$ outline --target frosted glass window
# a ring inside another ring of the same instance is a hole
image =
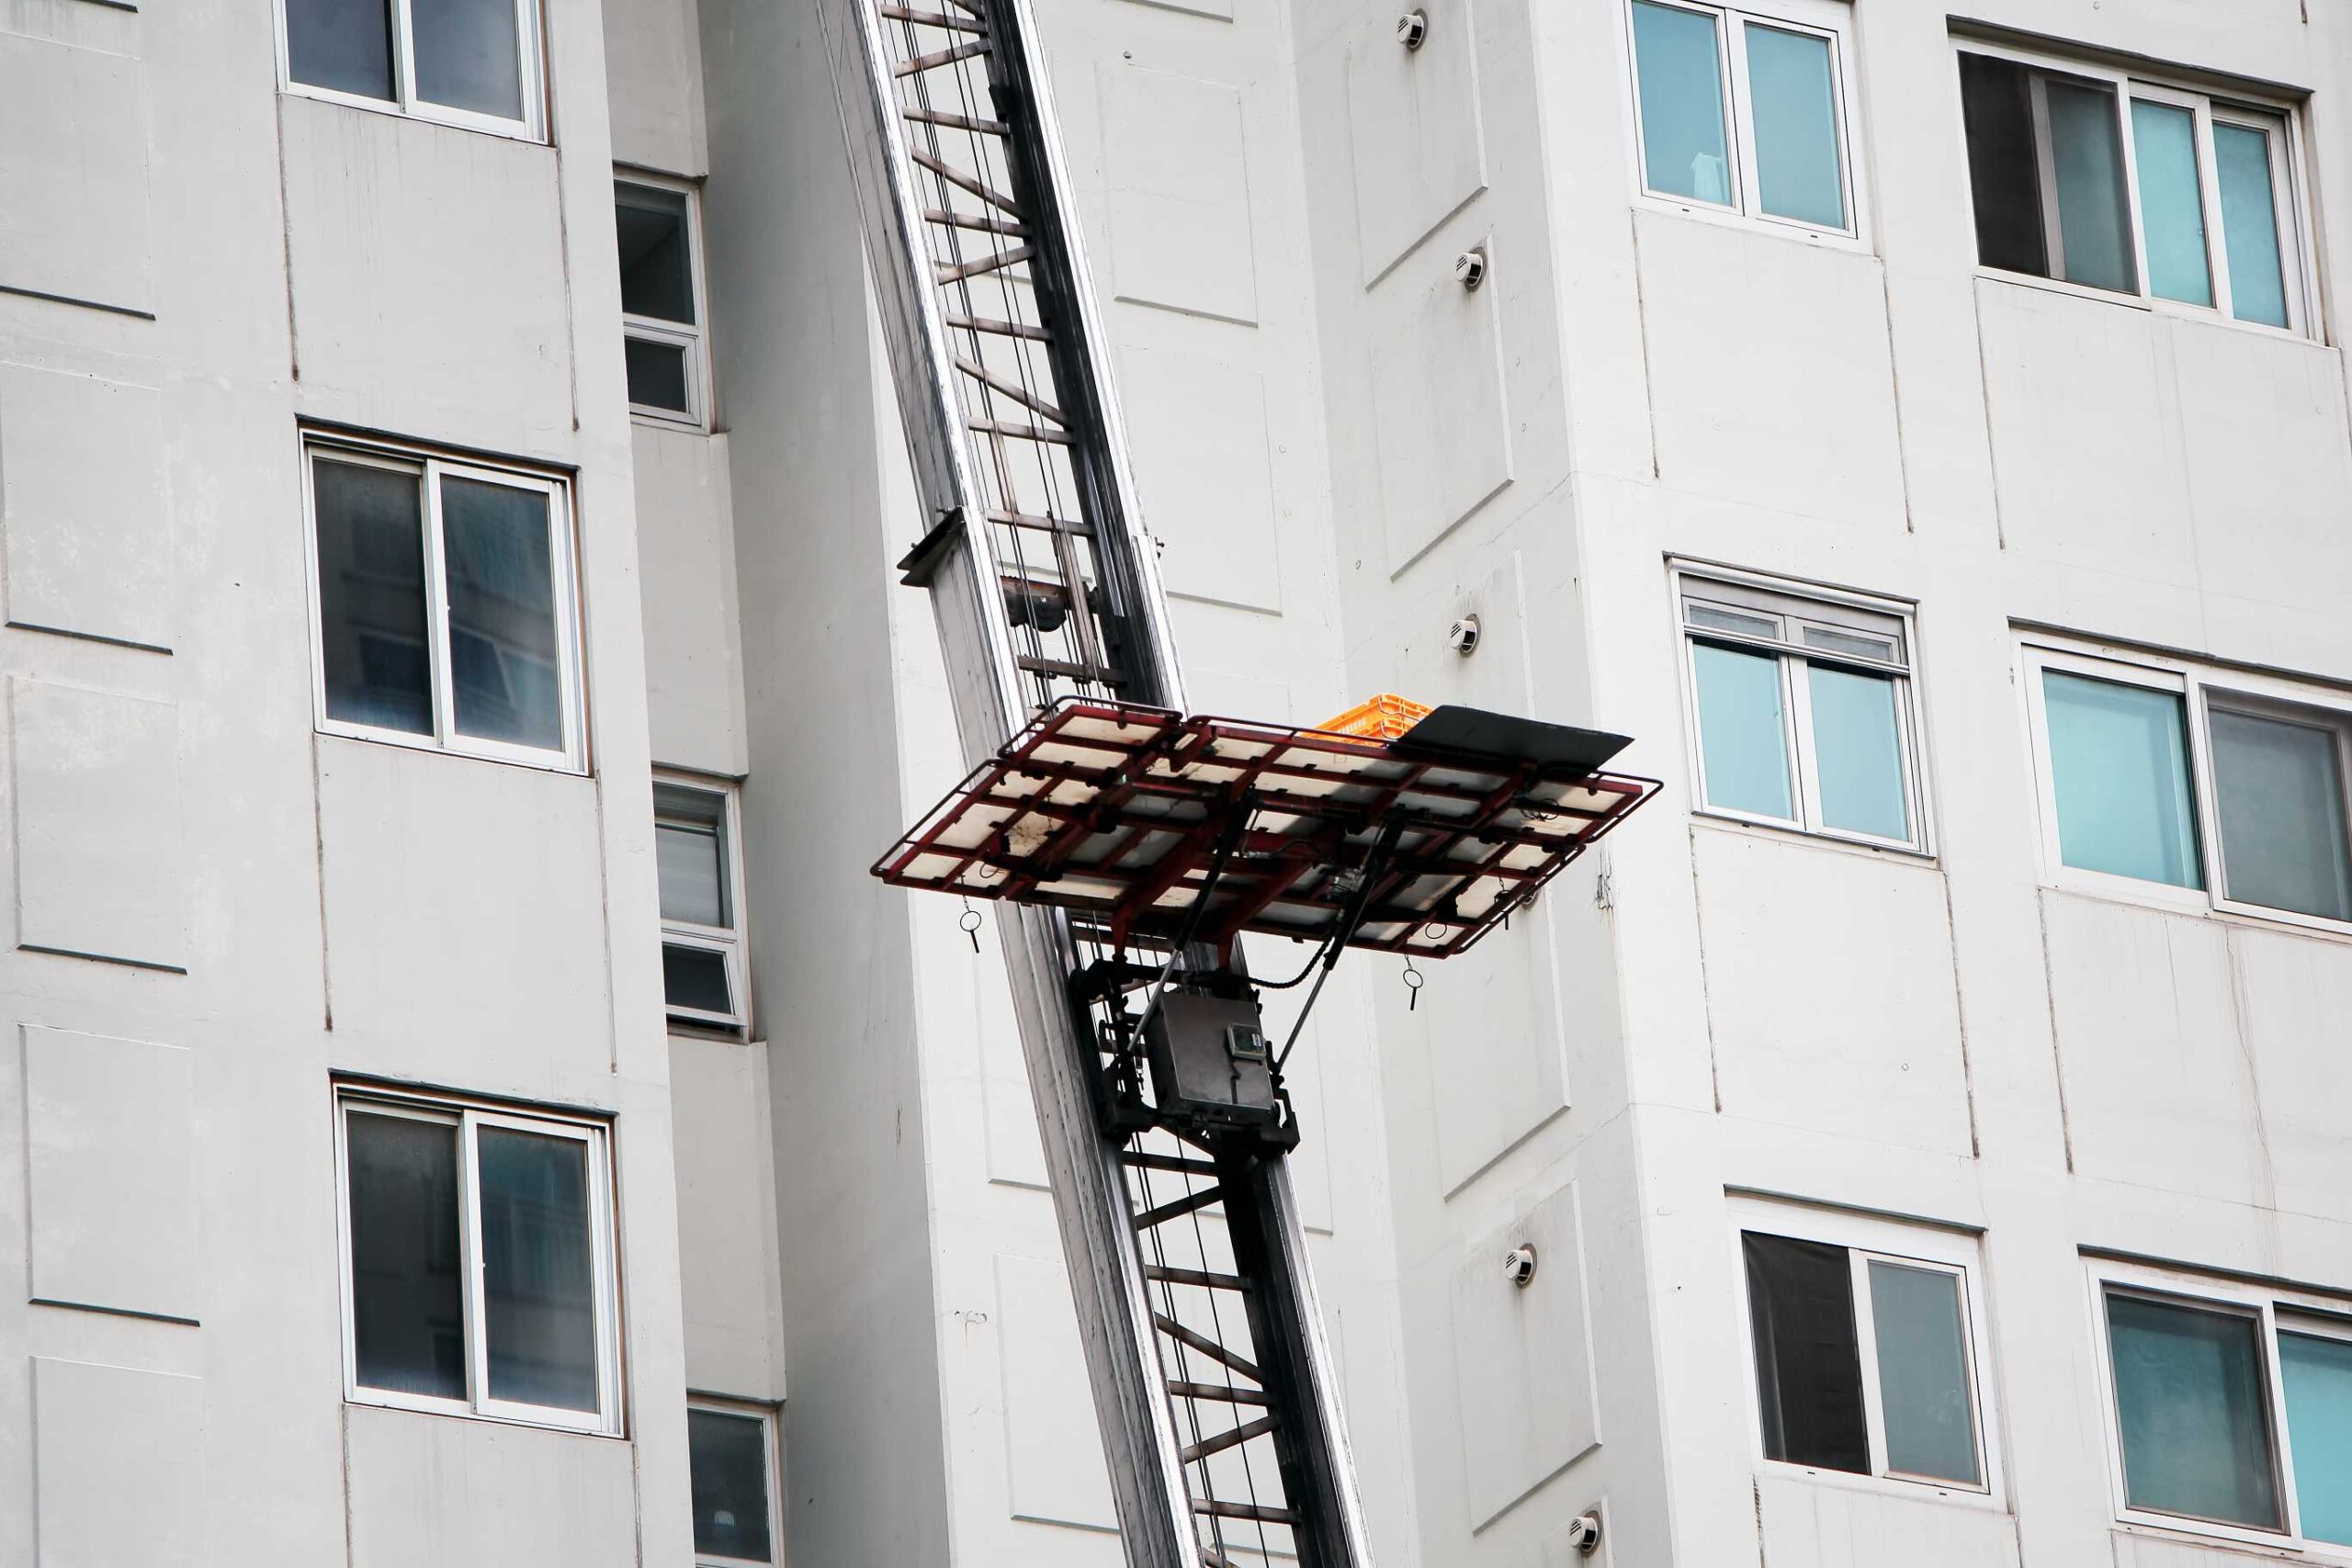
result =
[[[2190,888],[2204,886],[2194,821],[2183,698],[2177,694],[2049,670],[2042,672],[2050,764],[2063,862],[2071,867]]]
[[[767,1422],[759,1416],[700,1408],[688,1409],[690,1469],[695,1550],[698,1556],[738,1562],[768,1562],[773,1561],[767,1459],[770,1440]]]
[[[479,1195],[489,1393],[493,1400],[592,1412],[598,1404],[595,1311],[586,1145],[580,1140],[485,1126],[479,1136]]]
[[[1773,1460],[1856,1473],[1871,1472],[1849,1249],[1810,1241],[1750,1232],[1742,1235],[1765,1453]]]
[[[2284,1529],[2272,1449],[2258,1320],[2254,1317],[2110,1292],[2106,1305],[2128,1504],[2135,1508],[2267,1529]]]
[[[418,471],[321,458],[313,467],[313,502],[325,711],[332,719],[376,728],[429,736],[435,728],[428,643],[428,605],[423,540],[423,502]]]
[[[2187,107],[2136,99],[2132,103],[2132,129],[2150,290],[2160,297],[2202,306],[2212,305],[2213,297],[2194,112]]]
[[[418,98],[431,103],[501,118],[520,119],[524,113],[521,39],[514,0],[410,0]]]
[[[1732,198],[1729,151],[1724,103],[1721,44],[1716,20],[1712,14],[1634,0],[1633,16],[1645,184],[1652,191],[1715,205],[1730,205]]]
[[[1759,204],[1763,212],[1838,230],[1847,226],[1835,70],[1830,40],[1821,36],[1749,23],[1744,34],[1748,75]]]
[[[397,96],[394,77],[393,14],[387,0],[284,0],[288,73],[293,82],[373,99],[392,100]]]
[[[1701,750],[1706,801],[1710,806],[1784,819],[1794,818],[1779,658],[1706,643],[1695,643],[1691,649],[1696,684]]]
[[[664,920],[712,927],[728,925],[723,846],[718,822],[666,816],[656,822],[656,841],[662,914]]]
[[[449,618],[453,646],[455,728],[465,735],[546,750],[563,745],[560,635],[556,609],[548,493],[452,476],[442,480],[441,494]]]
[[[2239,319],[2283,328],[2290,325],[2274,182],[2272,135],[2262,129],[2216,120],[2212,132],[2233,314]]]
[[[2347,853],[2345,791],[2341,762],[2342,732],[2336,728],[2215,707],[2210,720],[2216,809],[2220,823],[2227,896],[2236,900],[2335,919],[2352,919],[2352,853]]]
[[[463,1325],[458,1127],[455,1122],[356,1112],[349,1117],[346,1149],[353,1344],[356,1382],[367,1388],[445,1398],[464,1398],[467,1388]]]
[[[1960,1277],[1952,1273],[1871,1259],[1868,1270],[1888,1469],[1906,1474],[1976,1486],[1983,1482],[1970,1383]]]
[[[1891,678],[1812,663],[1806,667],[1822,824],[1826,827],[1898,840],[1909,839],[1910,828],[1895,683]]]
[[[2121,291],[2137,291],[2130,226],[2130,211],[2113,88],[2052,77],[2045,85],[2052,164],[2066,280]]]
[[[2292,1451],[2301,1533],[2310,1540],[2352,1545],[2352,1341],[2284,1330],[2278,1336],[2289,1442]]]

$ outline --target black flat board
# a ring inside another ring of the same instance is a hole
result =
[[[1440,705],[1389,744],[1398,753],[1454,750],[1487,757],[1536,762],[1547,770],[1582,773],[1597,771],[1631,743],[1630,737],[1549,723],[1455,705]]]

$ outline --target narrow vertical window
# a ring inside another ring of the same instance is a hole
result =
[[[2235,900],[2337,920],[2352,920],[2352,851],[2347,851],[2346,784],[2342,759],[2352,727],[2323,712],[2242,711],[2213,705],[2208,718],[2226,895]]]
[[[416,466],[320,457],[312,469],[325,713],[334,720],[422,736],[434,732],[428,597],[424,560],[422,469]]]
[[[488,1395],[498,1401],[594,1413],[598,1402],[593,1225],[587,1141],[504,1126],[484,1126],[477,1132],[484,1327]]]
[[[541,131],[542,93],[537,0],[281,0],[284,83],[291,90],[510,135],[537,138]]]
[[[2031,74],[2027,68],[2008,59],[1964,52],[1960,57],[1963,112],[1979,257],[1982,265],[2047,276],[2050,267]]]
[[[1961,1276],[1949,1270],[1873,1258],[1867,1265],[1887,1464],[1893,1472],[1976,1486],[1984,1478],[1976,1440]]]
[[[2127,1501],[2132,1508],[2273,1530],[2284,1528],[2272,1448],[2259,1321],[2254,1314],[2213,1310],[2111,1291],[2105,1302]]]
[[[667,778],[655,784],[655,836],[663,933],[663,974],[668,1010],[673,1021],[736,1030],[747,1022],[741,925],[736,891],[738,859],[735,848],[735,798],[731,791]]]
[[[2292,1447],[2301,1535],[2311,1540],[2352,1546],[2352,1342],[2336,1334],[2281,1331],[2278,1337],[2287,1426]]]
[[[2135,97],[2131,108],[2151,292],[2160,297],[2204,307],[2214,303],[2195,115],[2190,108]]]
[[[1719,806],[1776,818],[1795,818],[1790,776],[1779,659],[1702,641],[1691,649],[1698,691],[1700,733],[1706,799]]]
[[[356,1381],[367,1388],[453,1399],[466,1396],[458,1119],[355,1109],[346,1122],[346,1145],[352,1325]]]
[[[457,733],[538,750],[558,750],[563,744],[562,630],[557,609],[549,492],[453,475],[439,480],[450,633],[454,717]]]
[[[2136,290],[2136,276],[2130,229],[2129,198],[2116,115],[2116,94],[2113,87],[2054,76],[2044,81],[2044,112],[2049,130],[2050,182],[2054,192],[2063,277],[2068,281],[2120,291]]]
[[[695,1558],[700,1568],[734,1568],[749,1564],[772,1565],[776,1560],[772,1499],[773,1427],[767,1416],[735,1408],[696,1405],[688,1410],[689,1455]]]
[[[2183,701],[2180,694],[2050,669],[2042,676],[2050,764],[2061,855],[2066,866],[2188,888],[2204,886],[2196,834]]]
[[[2275,119],[2225,120],[2216,118],[2212,130],[2233,313],[2237,319],[2281,328],[2290,326],[2277,190],[2280,182],[2278,145],[2283,136],[2283,123]]]
[[[1743,28],[1753,119],[1759,206],[1765,213],[1837,231],[1848,227],[1834,56],[1830,39],[1819,34],[1794,31],[1750,21]]]
[[[699,423],[702,417],[704,374],[697,303],[693,198],[686,189],[622,179],[615,184],[627,378],[631,406],[640,414],[671,421]]]
[[[1721,42],[1715,15],[1648,0],[1634,0],[1634,32],[1646,183],[1655,192],[1721,206],[1732,202],[1729,146],[1722,87]]]

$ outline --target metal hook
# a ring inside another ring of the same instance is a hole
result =
[[[1424,977],[1408,956],[1405,961],[1402,977],[1408,990],[1408,1012],[1417,1010],[1419,991],[1424,983]]]
[[[977,932],[982,923],[983,917],[966,897],[962,913],[957,923],[970,941],[976,954],[980,951]]]

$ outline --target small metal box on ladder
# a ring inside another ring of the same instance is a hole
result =
[[[1371,1560],[1285,1156],[1301,1137],[1282,1072],[1298,1032],[1271,1043],[1259,1008],[1263,987],[1323,981],[1347,946],[1440,958],[1465,950],[1645,799],[1656,785],[1602,771],[1623,739],[1458,708],[1440,708],[1395,739],[1188,716],[1152,542],[1140,523],[1028,0],[820,0],[891,364],[927,530],[901,567],[932,594],[969,776],[875,867],[892,883],[995,901],[1125,1555],[1136,1568],[1217,1568],[1288,1554],[1306,1568],[1366,1568]],[[1315,955],[1293,981],[1253,979],[1238,943],[1245,930],[1306,941]]]

